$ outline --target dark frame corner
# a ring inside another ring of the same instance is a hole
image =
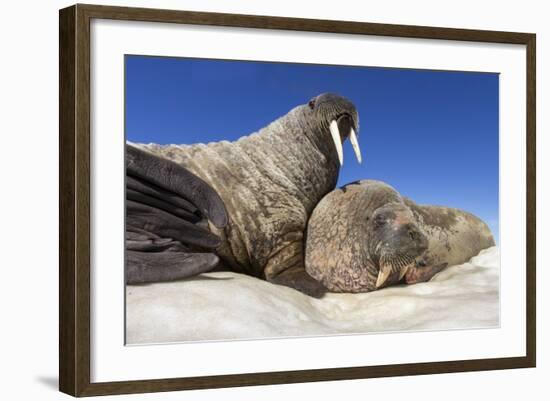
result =
[[[59,122],[60,126],[59,141],[60,160],[59,177],[60,258],[59,277],[59,391],[75,396],[84,396],[164,391],[352,379],[534,367],[536,363],[536,130],[536,34],[505,32],[321,20],[134,8],[76,4],[59,12]],[[221,26],[355,34],[517,44],[526,46],[527,86],[527,233],[526,288],[527,292],[526,313],[526,356],[522,357],[453,361],[345,368],[338,368],[166,379],[91,383],[90,378],[90,146],[90,22],[92,18]]]

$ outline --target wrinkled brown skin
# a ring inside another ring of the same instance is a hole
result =
[[[327,290],[321,283],[311,278],[304,269],[304,236],[308,219],[315,206],[327,193],[335,188],[340,167],[336,150],[330,135],[329,126],[332,120],[337,119],[343,141],[347,138],[351,125],[358,132],[358,115],[352,103],[343,97],[332,94],[321,94],[308,103],[297,107],[259,131],[234,142],[224,141],[206,144],[178,145],[133,144],[138,147],[182,166],[209,184],[222,198],[229,220],[223,229],[210,225],[211,232],[221,237],[222,243],[216,252],[225,267],[235,271],[262,278],[274,283],[286,285],[313,296],[320,296]]]
[[[314,210],[308,224],[305,265],[308,273],[334,292],[367,292],[401,283],[412,284],[427,281],[447,266],[464,263],[484,249],[494,245],[494,240],[488,226],[474,215],[457,209],[434,206],[421,206],[402,196],[392,187],[382,182],[373,180],[363,180],[335,190],[325,196]],[[392,272],[382,286],[376,286],[381,264],[386,260],[396,261]],[[384,224],[380,226],[377,220],[383,220]],[[405,275],[399,277],[402,267]]]

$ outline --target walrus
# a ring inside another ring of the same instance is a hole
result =
[[[358,141],[359,122],[357,110],[351,101],[336,94],[326,93],[315,97],[305,104],[298,106],[256,133],[241,138],[234,142],[223,141],[206,144],[183,145],[127,144],[158,157],[157,163],[173,162],[198,178],[219,194],[227,214],[227,223],[223,225],[208,223],[208,231],[221,240],[214,252],[224,266],[234,271],[261,278],[277,284],[289,286],[310,295],[323,294],[327,289],[307,274],[304,268],[304,239],[307,221],[314,208],[324,195],[335,188],[343,158],[342,144],[349,137],[359,163],[362,159]],[[142,213],[133,235],[147,224],[146,211],[140,212],[141,205],[130,203],[132,213]],[[159,242],[173,240],[171,232],[157,233],[160,224],[149,229]],[[150,182],[151,169],[146,168],[134,175],[142,182]],[[145,200],[145,206],[154,210],[159,208]],[[207,267],[203,265],[193,269],[199,271]],[[204,263],[209,265],[215,260],[211,258]],[[139,237],[149,243],[152,238]]]
[[[368,292],[399,283],[412,284],[427,281],[447,266],[464,263],[484,249],[495,244],[491,231],[481,219],[467,212],[453,208],[435,206],[419,205],[410,199],[402,196],[391,185],[375,180],[363,180],[346,185],[327,194],[314,209],[308,224],[305,257],[305,268],[309,274],[333,292]]]

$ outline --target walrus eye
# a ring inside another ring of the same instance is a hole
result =
[[[384,216],[377,216],[374,221],[375,227],[378,228],[384,226],[386,223],[386,218],[385,220]]]

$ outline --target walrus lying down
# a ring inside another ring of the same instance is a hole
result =
[[[418,205],[410,199],[401,196],[394,188],[380,181],[364,180],[349,184],[326,195],[315,208],[308,223],[305,262],[306,272],[333,292],[368,292],[402,282],[410,284],[427,281],[448,265],[455,265],[464,263],[484,249],[496,245],[487,225],[473,214],[457,209],[444,207]]]

